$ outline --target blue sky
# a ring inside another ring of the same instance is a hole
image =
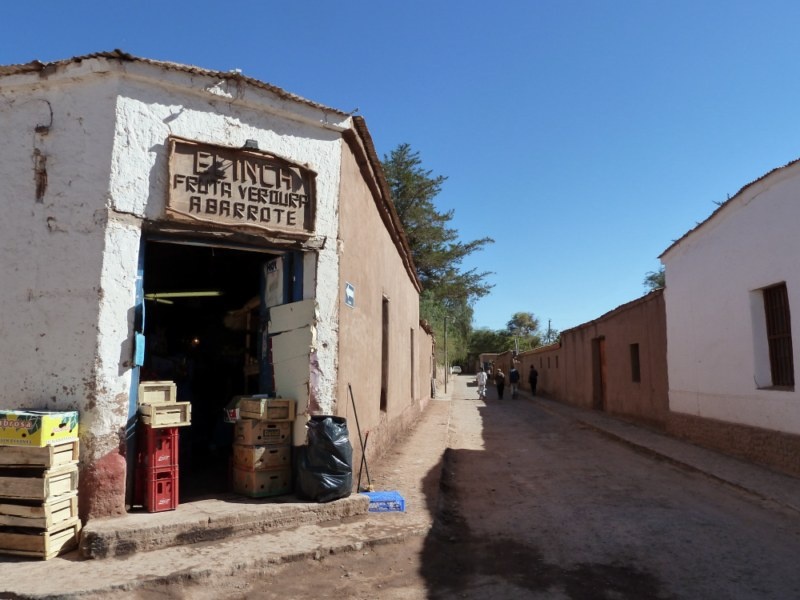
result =
[[[787,1],[514,0],[489,3],[470,0],[338,1],[184,1],[72,2],[41,0],[3,5],[0,62],[4,64],[53,60],[118,48],[142,57],[173,61],[218,70],[241,69],[243,73],[321,103],[364,115],[381,157],[405,141],[420,153],[425,167],[448,178],[438,199],[439,210],[455,210],[453,225],[466,241],[488,235],[497,241],[464,265],[491,273],[492,294],[475,304],[475,327],[503,328],[514,312],[531,312],[560,331],[581,324],[643,294],[645,273],[658,269],[660,253],[749,181],[800,156],[800,3]]]

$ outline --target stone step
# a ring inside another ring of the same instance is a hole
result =
[[[153,513],[132,511],[124,516],[90,520],[82,530],[79,553],[84,557],[98,559],[121,556],[175,546],[240,537],[316,523],[332,522],[352,517],[364,516],[368,513],[369,499],[361,493],[327,503],[302,501],[293,496],[265,499],[254,499],[228,493],[217,498],[200,500],[180,505],[174,510]]]

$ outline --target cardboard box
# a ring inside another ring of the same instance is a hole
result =
[[[397,491],[381,491],[379,492],[364,492],[363,494],[369,497],[370,501],[368,511],[371,512],[405,512],[405,500]]]
[[[275,469],[283,467],[291,466],[291,446],[256,446],[233,444],[233,458],[235,466],[243,469],[254,470],[264,470]]]
[[[0,445],[29,446],[43,447],[49,444],[78,439],[78,411],[64,411],[6,410],[0,409]]]
[[[295,400],[276,398],[240,397],[238,402],[239,414],[240,418],[247,418],[274,422],[293,421],[295,418]]]
[[[234,433],[234,441],[238,444],[254,446],[257,445],[291,445],[291,423],[287,422],[274,423],[263,421],[247,419],[243,419],[236,423]]]
[[[288,494],[292,492],[291,467],[269,470],[251,470],[243,469],[233,466],[232,473],[233,492],[250,497],[263,497],[278,496]]]

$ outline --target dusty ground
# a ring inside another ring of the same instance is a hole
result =
[[[327,556],[194,586],[140,592],[137,597],[236,598],[292,599],[296,598],[411,599],[434,598],[536,598],[586,600],[698,599],[787,599],[800,597],[800,521],[794,513],[782,513],[699,474],[688,473],[652,457],[639,454],[526,400],[478,401],[466,375],[456,379],[452,407],[449,449],[445,452],[436,524],[430,535],[348,554]],[[380,479],[381,464],[371,468]]]

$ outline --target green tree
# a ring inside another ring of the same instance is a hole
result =
[[[434,299],[444,303],[450,308],[461,308],[488,294],[492,287],[486,280],[491,273],[460,269],[463,259],[494,241],[488,237],[466,242],[459,241],[458,231],[449,226],[455,211],[439,212],[433,203],[447,177],[433,175],[431,170],[424,169],[418,152],[412,150],[409,144],[401,144],[382,160],[384,173],[390,188],[393,203],[404,228],[418,275],[425,290],[430,291]]]
[[[468,360],[472,363],[476,362],[480,354],[487,353],[500,353],[514,348],[514,340],[507,330],[492,330],[488,328],[480,328],[472,331],[469,340]]]
[[[525,312],[516,312],[506,324],[506,329],[509,335],[515,341],[514,348],[522,352],[542,345],[542,337],[539,331],[539,319],[535,317],[533,313]]]
[[[656,271],[651,271],[647,273],[643,281],[643,284],[648,292],[665,287],[665,268],[663,265]]]

